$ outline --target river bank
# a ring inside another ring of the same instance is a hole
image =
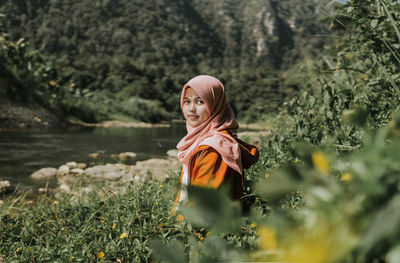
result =
[[[70,126],[87,127],[115,127],[138,128],[170,127],[170,123],[147,123],[136,121],[127,122],[116,120],[110,120],[97,123],[89,123],[76,120],[64,119],[47,109],[35,103],[23,104],[0,98],[0,130],[24,129],[28,128],[30,129],[57,128]],[[180,121],[171,121],[175,123]]]
[[[67,123],[63,121],[53,113],[46,109],[36,104],[32,104],[28,105],[2,100],[0,104],[0,129],[5,129],[38,128],[50,128],[61,127],[67,125]]]
[[[181,164],[177,158],[177,149],[170,149],[162,155],[158,157],[145,159],[138,159],[136,153],[131,152],[111,153],[97,152],[90,154],[91,161],[87,162],[78,162],[70,160],[60,165],[51,167],[49,166],[38,169],[30,175],[30,180],[37,181],[37,186],[27,190],[37,194],[61,193],[67,193],[77,197],[81,191],[89,192],[98,191],[98,183],[104,183],[111,189],[117,190],[119,192],[124,192],[127,185],[135,185],[155,181],[163,181],[172,176],[179,177],[179,171]],[[253,132],[247,131],[238,133],[238,137],[258,146],[262,143],[262,137],[270,135],[268,131],[263,131]],[[3,186],[0,195],[12,194],[19,187],[6,180],[1,181]],[[115,162],[104,162],[104,160],[109,160],[111,157]]]

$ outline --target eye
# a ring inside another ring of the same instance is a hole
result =
[[[198,101],[196,103],[200,105],[204,104],[204,101],[200,100],[196,100]]]
[[[190,104],[190,100],[186,99],[184,100],[184,104]]]

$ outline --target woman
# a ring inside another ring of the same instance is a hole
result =
[[[188,200],[187,186],[190,185],[206,187],[217,188],[225,184],[230,184],[232,197],[234,199],[241,199],[243,192],[244,168],[248,168],[258,160],[258,151],[256,147],[245,143],[236,138],[236,131],[239,127],[232,110],[226,100],[225,96],[224,87],[220,81],[212,76],[204,75],[200,75],[190,80],[183,88],[181,95],[181,106],[186,122],[186,126],[188,133],[177,145],[179,151],[178,158],[183,163],[183,167],[181,175],[181,186],[174,205]]]

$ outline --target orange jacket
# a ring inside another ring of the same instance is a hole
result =
[[[203,145],[198,148],[191,159],[189,170],[189,179],[190,185],[213,188],[215,189],[224,184],[230,184],[232,197],[234,199],[240,199],[243,194],[243,188],[244,170],[241,174],[234,170],[225,163],[219,153],[209,146]],[[238,139],[237,139],[241,152],[242,166],[245,170],[258,161],[259,154],[257,148]],[[176,205],[179,199],[181,191],[179,190],[175,203]],[[181,182],[182,184],[183,171],[181,174]],[[222,132],[226,133],[228,132],[224,131]]]

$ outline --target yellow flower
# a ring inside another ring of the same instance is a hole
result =
[[[104,219],[100,221],[103,223],[106,221]]]
[[[122,233],[120,236],[120,239],[124,239],[127,235],[126,233]]]
[[[69,258],[69,262],[72,262],[73,260],[73,256],[70,256]]]
[[[104,258],[105,254],[101,251],[97,253],[97,257],[101,259]]]
[[[210,232],[208,232],[207,231],[206,236],[209,236]]]
[[[204,240],[204,237],[202,236],[200,236],[199,240],[200,238],[200,241]]]
[[[116,227],[116,223],[113,223],[112,228],[113,229],[117,228]]]
[[[329,163],[326,157],[322,151],[312,152],[312,161],[314,165],[319,172],[323,174],[327,174],[330,172],[330,168]]]
[[[91,227],[90,230],[94,230],[94,227]]]
[[[299,161],[297,157],[294,161],[294,163],[298,163]]]
[[[353,177],[351,173],[347,172],[346,172],[342,174],[340,178],[342,181],[348,181],[352,180]]]
[[[257,226],[258,225],[254,222],[252,222],[251,227],[253,228]]]
[[[21,247],[18,247],[16,250],[16,252],[20,252],[21,251]]]
[[[271,176],[269,175],[271,174],[267,173],[265,174],[265,178],[267,178]]]
[[[57,84],[56,81],[52,80],[48,83],[52,86],[55,86]]]
[[[163,185],[158,186],[161,188],[162,188],[165,186]]]
[[[384,121],[387,123],[390,121],[387,119]]]
[[[260,245],[261,249],[266,250],[272,250],[277,248],[277,241],[276,234],[275,230],[265,226],[261,226],[257,231],[257,235],[260,237]]]

